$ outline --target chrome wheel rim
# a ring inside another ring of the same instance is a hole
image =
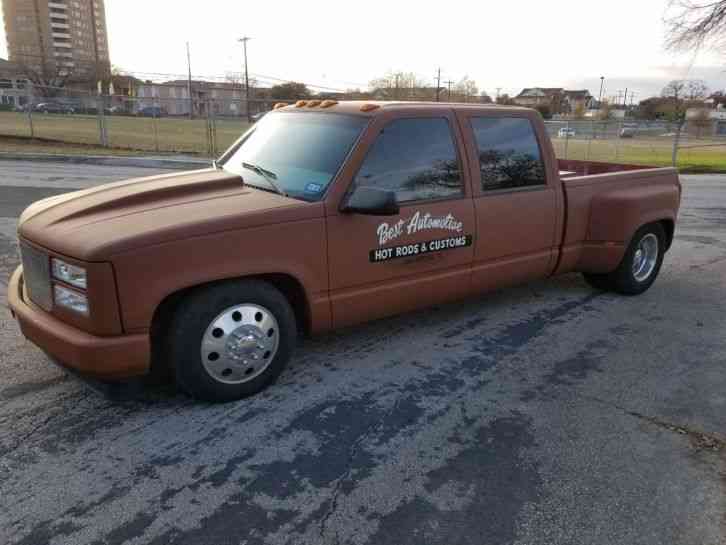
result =
[[[642,238],[638,244],[634,256],[632,268],[633,274],[635,281],[642,282],[648,279],[655,268],[658,256],[658,239],[655,234],[649,233]]]
[[[267,308],[253,304],[242,304],[225,309],[209,324],[202,338],[201,347],[201,357],[205,370],[213,379],[226,384],[241,384],[253,380],[266,370],[274,359],[279,346],[279,325],[274,315]]]

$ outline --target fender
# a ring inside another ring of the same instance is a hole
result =
[[[308,303],[311,322],[310,326],[313,331],[323,330],[329,327],[328,279],[325,223],[323,217],[308,220],[219,233],[185,239],[143,248],[113,257],[112,262],[116,276],[124,330],[130,333],[149,330],[156,308],[170,295],[189,288],[216,281],[253,276],[281,274],[291,277],[302,286]]]
[[[587,243],[613,242],[627,247],[633,235],[641,226],[655,221],[664,220],[675,221],[675,212],[678,208],[679,202],[679,194],[678,187],[674,185],[662,185],[635,186],[602,193],[593,197],[587,239]]]

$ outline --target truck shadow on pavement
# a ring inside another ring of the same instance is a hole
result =
[[[384,368],[390,368],[400,363],[396,355],[423,331],[432,332],[439,340],[433,344],[434,351],[426,355],[433,359],[442,359],[469,348],[487,358],[487,363],[481,366],[476,357],[464,361],[462,367],[482,371],[493,367],[498,359],[513,353],[541,332],[547,325],[559,323],[560,319],[577,308],[592,309],[589,305],[597,296],[612,297],[604,293],[593,291],[580,280],[578,275],[570,275],[524,287],[500,290],[465,301],[454,302],[346,328],[313,338],[301,338],[291,361],[276,382],[259,395],[247,399],[275,397],[276,390],[286,388],[301,389],[306,379],[312,378],[316,384],[323,383],[330,374],[352,370],[351,365],[362,371],[360,360],[369,355],[383,353],[388,361]],[[100,381],[65,370],[69,380],[78,380],[106,400],[121,403],[139,402],[143,405],[188,403],[191,399],[176,387],[173,380],[145,377],[110,383]],[[497,326],[488,311],[502,306],[522,304],[547,298],[543,292],[552,283],[564,284],[578,289],[578,299],[569,300],[566,294],[560,293],[559,301],[567,297],[569,301],[552,309],[537,312],[505,329],[504,334],[493,340],[486,337],[475,339],[478,328],[490,320],[489,326]],[[54,380],[37,387],[54,386]],[[414,366],[426,366],[426,362],[413,362]],[[198,405],[214,405],[197,401]],[[400,347],[391,346],[403,343]]]

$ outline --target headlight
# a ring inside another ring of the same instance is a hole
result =
[[[52,274],[53,278],[57,279],[79,288],[86,289],[87,283],[86,270],[77,266],[69,264],[57,258],[52,258]]]
[[[86,295],[64,287],[55,283],[54,288],[54,301],[57,306],[63,307],[81,314],[88,316],[89,310],[88,299]]]

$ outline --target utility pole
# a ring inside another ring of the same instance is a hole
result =
[[[451,102],[451,86],[454,82],[450,80],[447,81],[443,83],[446,83],[448,88],[447,100],[450,102]]]
[[[437,77],[436,79],[437,83],[436,90],[436,102],[440,102],[440,85],[441,73],[441,69],[439,68],[437,73]]]
[[[600,87],[599,100],[599,107],[601,107],[603,91],[605,77],[603,76],[600,77],[601,83]]]
[[[623,101],[623,105],[627,110],[627,104],[628,90],[629,90],[626,86],[625,93]]]
[[[250,122],[251,120],[250,105],[250,93],[248,73],[247,48],[247,42],[252,38],[246,36],[237,40],[243,44],[244,54],[244,66],[245,88],[245,97],[246,111],[247,121]]]
[[[189,120],[193,119],[193,107],[192,84],[191,66],[190,55],[190,46],[188,41],[186,44],[187,51],[188,71],[188,90],[190,111],[189,112]]]
[[[397,73],[395,76],[395,98],[398,99],[399,97],[399,76],[401,76]]]

